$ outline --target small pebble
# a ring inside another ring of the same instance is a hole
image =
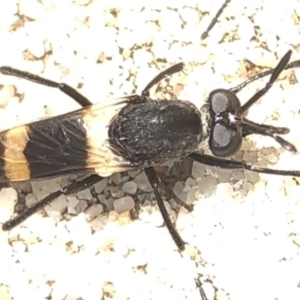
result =
[[[114,201],[114,207],[115,211],[119,213],[119,214],[129,210],[133,209],[135,204],[133,198],[128,196],[126,197],[125,197],[118,199]]]
[[[132,195],[136,194],[137,190],[137,184],[133,181],[129,181],[125,183],[122,188],[124,192],[125,193],[132,194]]]

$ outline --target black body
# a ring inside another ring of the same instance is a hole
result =
[[[15,128],[18,129],[15,134],[10,130],[5,131],[0,133],[0,182],[15,181],[22,181],[32,179],[40,179],[52,177],[59,175],[68,174],[85,170],[88,172],[87,165],[87,134],[85,128],[83,127],[82,110],[76,112],[72,112],[58,117],[48,118],[22,126]],[[20,163],[20,155],[22,151],[22,156],[22,167]],[[24,171],[17,173],[16,169]],[[6,162],[10,159],[10,165]]]
[[[296,152],[296,148],[278,135],[289,133],[289,128],[257,124],[244,118],[247,110],[268,91],[283,69],[300,66],[300,61],[287,65],[292,52],[288,51],[272,72],[272,76],[263,89],[257,92],[242,106],[234,93],[253,79],[231,90],[218,89],[211,92],[208,100],[199,108],[188,102],[177,100],[153,100],[149,98],[149,89],[164,78],[182,70],[184,66],[181,62],[160,73],[150,82],[140,95],[127,96],[108,103],[92,105],[90,101],[68,85],[58,83],[8,67],[1,67],[0,72],[7,75],[18,76],[36,83],[59,89],[71,97],[85,108],[75,112],[17,127],[0,133],[1,146],[0,171],[3,181],[20,181],[35,178],[40,178],[75,172],[91,172],[95,174],[54,192],[3,225],[3,230],[8,230],[16,226],[62,194],[69,195],[89,187],[114,173],[139,168],[144,168],[167,227],[179,249],[183,249],[185,244],[171,222],[158,189],[160,180],[152,165],[160,164],[172,159],[188,156],[196,161],[207,165],[229,169],[244,169],[262,173],[290,176],[300,176],[300,170],[276,170],[257,167],[236,161],[217,158],[234,155],[238,151],[242,142],[242,138],[250,134],[262,134],[273,138],[288,151]],[[202,142],[207,142],[214,156],[200,154]],[[254,77],[259,78],[268,74],[265,72]]]
[[[28,125],[30,134],[30,138],[24,150],[24,154],[28,161],[31,173],[31,178],[41,178],[68,173],[75,172],[84,169],[87,156],[86,132],[82,125],[81,113],[73,112],[62,117],[50,118],[45,121],[42,120],[38,122]],[[44,167],[46,163],[47,168]]]
[[[129,161],[135,166],[148,166],[162,163],[169,159],[173,159],[186,156],[197,150],[202,139],[202,131],[201,116],[199,110],[189,102],[173,100],[152,100],[150,99],[145,102],[139,102],[126,105],[120,112],[112,122],[109,129],[109,139],[112,150]]]

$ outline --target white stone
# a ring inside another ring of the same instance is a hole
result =
[[[199,15],[196,9],[195,9],[188,7],[183,7],[183,8],[179,10],[180,15],[183,21],[188,23],[192,25],[197,24],[199,21]]]
[[[31,53],[32,54],[37,58],[41,58],[45,53],[45,49],[43,41],[39,41],[35,40],[34,41],[30,43],[28,49]]]
[[[152,187],[151,187],[147,177],[145,173],[143,172],[140,173],[140,174],[135,177],[135,181],[137,184],[138,188],[146,192],[148,192],[152,191]]]
[[[122,188],[125,193],[132,194],[132,195],[136,194],[137,190],[137,184],[133,181],[129,181],[125,183]]]
[[[100,204],[96,204],[91,206],[85,211],[87,221],[92,221],[92,220],[103,212],[103,206]]]
[[[114,200],[114,208],[116,212],[121,213],[126,212],[124,211],[129,211],[133,208],[135,204],[133,198],[129,196],[127,196],[122,198]]]
[[[10,99],[14,96],[15,92],[15,90],[13,86],[11,85],[6,85],[8,86],[4,86],[0,91],[0,102],[1,106],[5,107]]]
[[[104,179],[97,183],[93,186],[96,193],[98,194],[102,193],[107,185],[107,178],[104,178]]]
[[[45,8],[44,7],[39,1],[35,0],[21,0],[19,4],[19,13],[28,17],[35,20],[43,18],[46,12]]]

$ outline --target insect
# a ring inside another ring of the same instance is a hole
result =
[[[56,117],[52,117],[0,132],[0,182],[4,183],[39,179],[78,172],[90,175],[81,181],[75,182],[51,194],[20,214],[3,224],[3,230],[10,230],[62,194],[68,195],[76,193],[91,186],[116,172],[143,168],[150,183],[167,228],[179,249],[184,249],[185,243],[175,229],[168,215],[161,196],[158,190],[159,178],[154,167],[168,161],[187,156],[202,164],[229,169],[244,169],[262,173],[290,176],[300,176],[300,171],[278,170],[255,167],[238,161],[223,159],[234,155],[240,148],[244,137],[251,134],[259,134],[272,137],[286,150],[296,152],[296,147],[279,136],[289,132],[288,128],[257,124],[245,118],[246,111],[269,90],[284,68],[291,68],[297,62],[287,65],[292,53],[288,51],[275,68],[267,84],[242,106],[235,93],[244,86],[243,84],[231,90],[218,89],[211,92],[208,99],[202,107],[198,108],[189,102],[180,100],[158,100],[149,98],[149,90],[164,78],[182,70],[185,64],[179,63],[158,74],[145,88],[140,95],[132,95],[94,105],[86,98],[70,86],[52,81],[32,74],[7,67],[0,67],[0,73],[15,76],[50,87],[58,88],[81,105],[82,109]],[[208,143],[213,156],[200,154],[204,143]],[[245,84],[251,82],[250,78]]]
[[[28,209],[15,218],[3,224],[3,230],[9,230],[18,225],[31,215],[45,206],[62,194],[68,195],[76,193],[93,185],[105,177],[117,172],[133,169],[139,166],[144,166],[165,160],[168,156],[160,158],[155,157],[158,153],[153,152],[149,158],[142,157],[142,153],[134,158],[135,153],[127,153],[133,157],[122,158],[118,153],[126,156],[125,149],[120,149],[123,145],[118,145],[122,138],[116,137],[114,146],[107,144],[109,139],[118,126],[117,122],[107,131],[109,124],[117,115],[126,106],[130,107],[134,104],[142,104],[149,95],[149,89],[165,77],[182,70],[184,64],[180,63],[164,71],[152,80],[144,90],[141,96],[136,95],[125,97],[103,105],[94,105],[87,99],[71,87],[65,84],[61,84],[27,73],[7,67],[1,67],[0,72],[7,75],[17,76],[46,86],[58,88],[78,102],[83,109],[60,117],[47,119],[8,130],[0,133],[2,146],[2,157],[0,164],[0,182],[5,185],[10,182],[14,182],[39,179],[77,172],[97,174],[55,192]],[[158,198],[158,203],[166,224],[177,245],[182,249],[184,244],[174,228],[168,216],[156,186],[153,190]],[[225,0],[200,38],[204,40],[217,22],[219,17],[231,0]],[[146,173],[153,187],[158,184],[158,179],[153,168],[147,168]],[[160,108],[151,100],[154,105],[152,115]],[[104,128],[105,133],[101,139],[99,134]],[[168,107],[171,102],[167,104],[163,100],[162,104]],[[170,156],[176,156],[173,150]],[[143,148],[137,151],[148,151]],[[173,103],[179,109],[180,105]],[[54,148],[60,150],[55,153]],[[191,105],[191,110],[195,109]]]

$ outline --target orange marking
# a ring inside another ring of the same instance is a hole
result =
[[[28,180],[30,177],[30,171],[28,162],[24,154],[24,150],[29,139],[27,126],[21,126],[6,131],[0,134],[0,140],[5,149],[3,154],[4,166],[5,175],[9,181],[19,181]]]

